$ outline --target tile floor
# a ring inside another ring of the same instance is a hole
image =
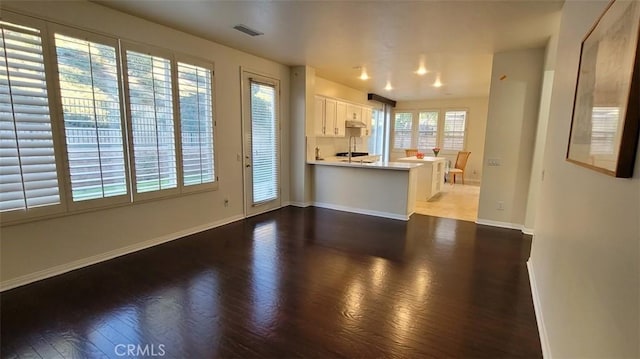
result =
[[[428,201],[417,201],[416,206],[415,213],[426,215],[476,222],[477,218],[480,186],[465,184],[467,185],[458,184],[452,185],[446,182],[442,192]]]

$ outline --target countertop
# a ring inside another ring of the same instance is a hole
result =
[[[379,169],[408,171],[414,168],[424,165],[419,163],[395,162],[390,162],[380,161],[369,163],[360,163],[360,161],[352,158],[352,163],[332,160],[325,160],[309,161],[308,164],[328,166],[348,167],[357,168]]]
[[[402,161],[423,162],[431,162],[442,161],[446,161],[447,159],[443,157],[425,156],[424,158],[420,159],[419,159],[415,156],[410,157],[398,158],[397,161]]]

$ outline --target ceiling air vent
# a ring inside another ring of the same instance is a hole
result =
[[[265,34],[261,32],[250,28],[247,26],[242,24],[238,24],[233,27],[235,29],[251,36],[257,36]]]

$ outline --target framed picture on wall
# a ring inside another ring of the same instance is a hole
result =
[[[640,1],[618,1],[614,0],[608,6],[582,42],[581,52],[569,142],[566,157],[567,161],[616,177],[627,178],[632,177],[640,130]]]

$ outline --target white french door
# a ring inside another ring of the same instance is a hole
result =
[[[243,142],[245,201],[245,215],[249,216],[275,209],[281,207],[280,182],[280,114],[279,81],[243,70],[242,74],[243,88],[242,92],[243,130]]]

